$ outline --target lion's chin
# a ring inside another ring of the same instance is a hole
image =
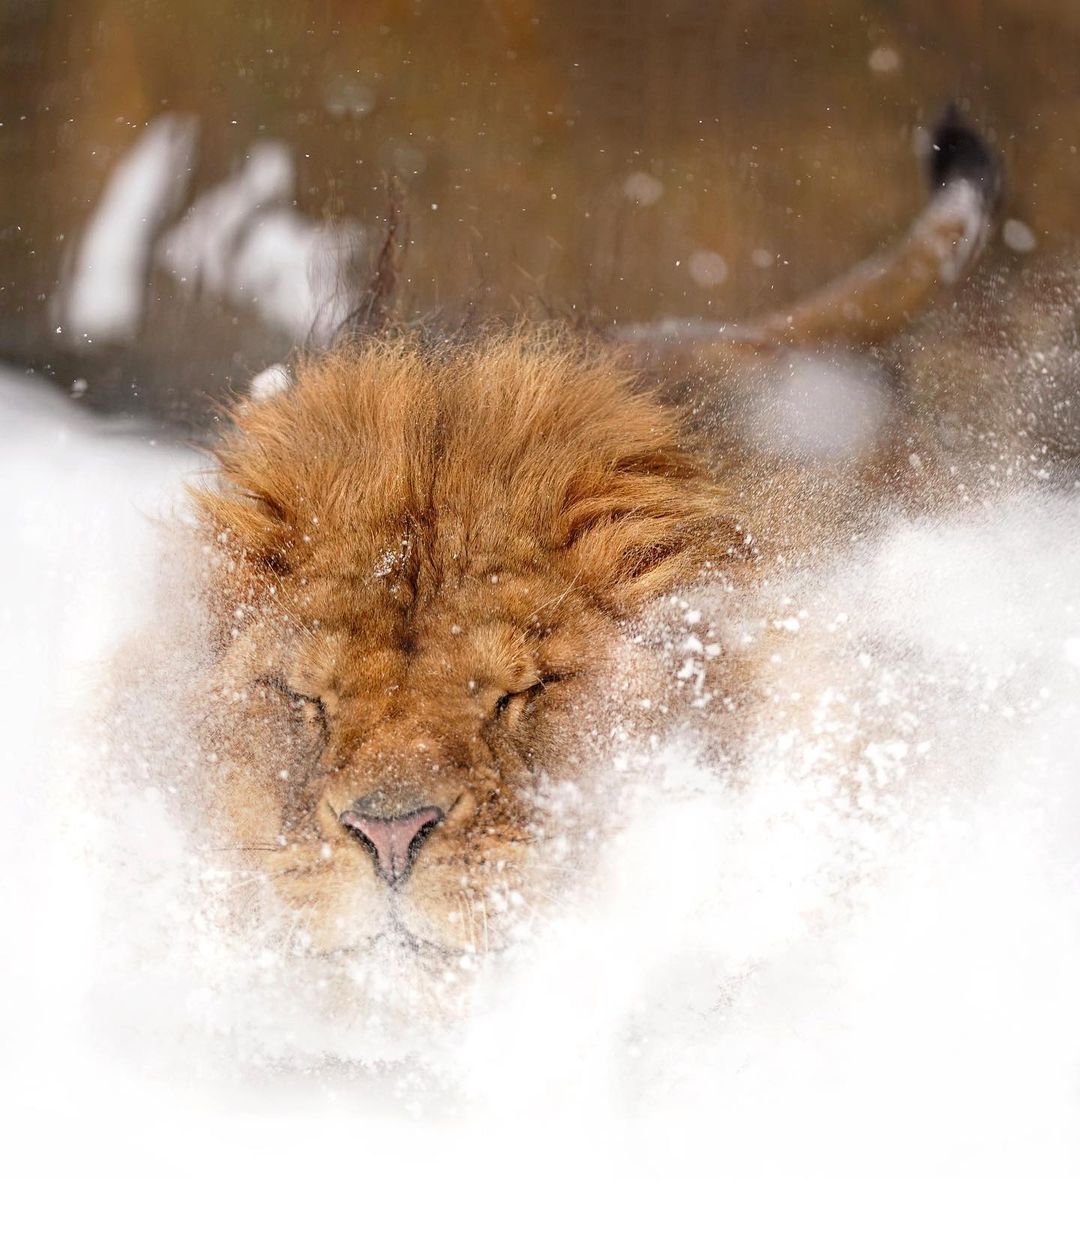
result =
[[[308,933],[309,946],[302,951],[308,956],[326,959],[356,960],[378,954],[395,953],[414,956],[419,960],[452,962],[479,953],[471,941],[449,933],[439,933],[423,926],[414,931],[391,914],[380,926],[374,927],[369,923],[357,924],[355,932],[340,930],[331,937],[317,930]],[[496,952],[492,947],[485,952]]]
[[[361,947],[351,952],[355,955],[390,951],[413,956],[419,961],[438,962],[454,962],[475,953],[471,945],[460,941],[452,941],[416,934],[396,921],[376,937],[368,938]]]
[[[340,899],[335,906],[314,904],[290,909],[296,930],[290,932],[294,953],[325,959],[355,960],[372,954],[394,952],[434,964],[459,962],[466,957],[502,952],[514,937],[513,926],[507,920],[515,916],[497,913],[483,898],[466,904],[460,896],[447,903],[442,898],[414,897],[407,892],[388,889],[380,897],[368,888],[361,897]]]

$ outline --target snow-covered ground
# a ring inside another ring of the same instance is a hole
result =
[[[109,653],[144,620],[161,571],[173,563],[168,526],[197,457],[92,428],[72,403],[43,385],[0,375],[0,527],[7,546],[2,620],[6,683],[0,940],[2,1171],[63,1177],[100,1171],[270,1178],[288,1166],[354,1168],[358,1183],[399,1168],[411,1179],[472,1165],[519,1180],[689,1177],[1074,1175],[1080,1152],[1080,497],[1030,490],[948,521],[896,524],[790,593],[789,641],[777,675],[798,689],[804,644],[827,645],[805,716],[764,735],[748,782],[724,783],[671,747],[625,806],[626,825],[608,846],[599,879],[559,910],[529,955],[489,979],[471,1019],[420,1047],[382,1048],[295,1020],[295,991],[231,977],[229,952],[200,944],[185,873],[183,836],[148,788],[116,801],[117,784],[95,770],[101,681]]]

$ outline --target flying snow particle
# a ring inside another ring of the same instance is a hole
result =
[[[625,179],[623,186],[623,193],[629,199],[635,201],[640,205],[647,206],[655,204],[663,194],[664,187],[661,181],[655,177],[645,172],[634,172]]]
[[[872,449],[889,409],[888,389],[875,368],[851,358],[838,358],[827,361],[799,354],[791,356],[778,370],[754,406],[746,410],[745,423],[753,440],[783,454],[825,459],[842,457]]]
[[[1004,224],[1002,230],[1002,238],[1005,244],[1009,249],[1019,253],[1027,253],[1035,249],[1037,242],[1035,234],[1028,225],[1018,219],[1008,219]]]
[[[715,287],[723,283],[728,273],[728,267],[723,257],[714,251],[699,250],[692,254],[689,261],[689,270],[692,277],[697,284],[703,287]]]
[[[355,118],[365,117],[373,111],[377,102],[377,97],[373,86],[350,75],[339,74],[326,84],[324,90],[324,106],[331,115],[338,118],[348,117]]]
[[[883,45],[872,50],[868,58],[868,65],[873,72],[883,74],[894,73],[901,68],[901,58],[896,49]]]
[[[289,371],[283,364],[277,363],[269,366],[256,374],[252,379],[249,390],[250,397],[255,401],[262,401],[286,391],[290,382]]]

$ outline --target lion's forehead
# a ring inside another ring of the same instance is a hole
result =
[[[543,530],[529,531],[512,527],[513,516],[509,500],[506,504],[489,503],[483,513],[464,520],[444,508],[423,528],[417,527],[406,511],[384,504],[373,519],[352,521],[346,526],[334,526],[332,514],[326,513],[326,526],[305,537],[308,572],[331,576],[334,580],[361,587],[384,584],[388,588],[401,581],[433,587],[468,584],[498,573],[525,583],[558,567],[563,548],[559,539],[546,537]]]
[[[521,621],[535,620],[572,584],[537,566],[521,571],[482,557],[466,571],[447,574],[444,570],[426,567],[396,568],[373,572],[363,567],[324,565],[314,566],[293,583],[291,602],[306,619],[333,629],[351,629],[358,619],[391,623],[406,619],[412,621],[432,613],[435,620],[453,622],[453,618],[479,620],[498,618]]]
[[[389,575],[382,581],[344,582],[339,578],[312,579],[304,586],[303,631],[292,638],[291,679],[297,689],[349,697],[380,694],[406,685],[430,691],[459,691],[469,694],[490,685],[516,686],[552,670],[563,672],[581,656],[588,633],[597,633],[597,618],[571,587],[539,574],[516,574],[498,568],[469,575],[469,580],[426,589]]]

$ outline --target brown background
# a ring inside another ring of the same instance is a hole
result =
[[[394,170],[405,183],[412,231],[407,276],[413,310],[455,312],[467,305],[504,313],[536,304],[589,311],[600,320],[672,314],[745,315],[791,297],[842,268],[903,227],[922,199],[912,135],[952,97],[960,101],[1003,149],[1010,175],[1009,212],[1033,227],[1044,257],[1075,237],[1080,199],[1080,7],[1078,0],[734,0],[725,4],[676,0],[291,0],[188,0],[170,5],[126,0],[0,0],[0,188],[0,356],[66,377],[91,375],[91,401],[163,407],[183,416],[205,409],[202,392],[245,377],[289,347],[236,311],[191,312],[167,283],[154,285],[150,315],[138,344],[85,369],[52,338],[49,308],[64,261],[116,158],[130,145],[139,126],[164,110],[191,111],[202,118],[199,186],[226,176],[260,136],[286,140],[299,159],[299,206],[313,217],[353,216],[373,225],[385,211],[384,174]],[[727,262],[727,278],[712,288],[694,281],[687,263],[698,250],[716,251]],[[651,205],[638,205],[623,189],[636,171],[659,179],[663,194]],[[871,68],[871,53],[884,47],[896,52],[899,65],[886,73]],[[776,256],[771,268],[754,264],[755,249]]]

